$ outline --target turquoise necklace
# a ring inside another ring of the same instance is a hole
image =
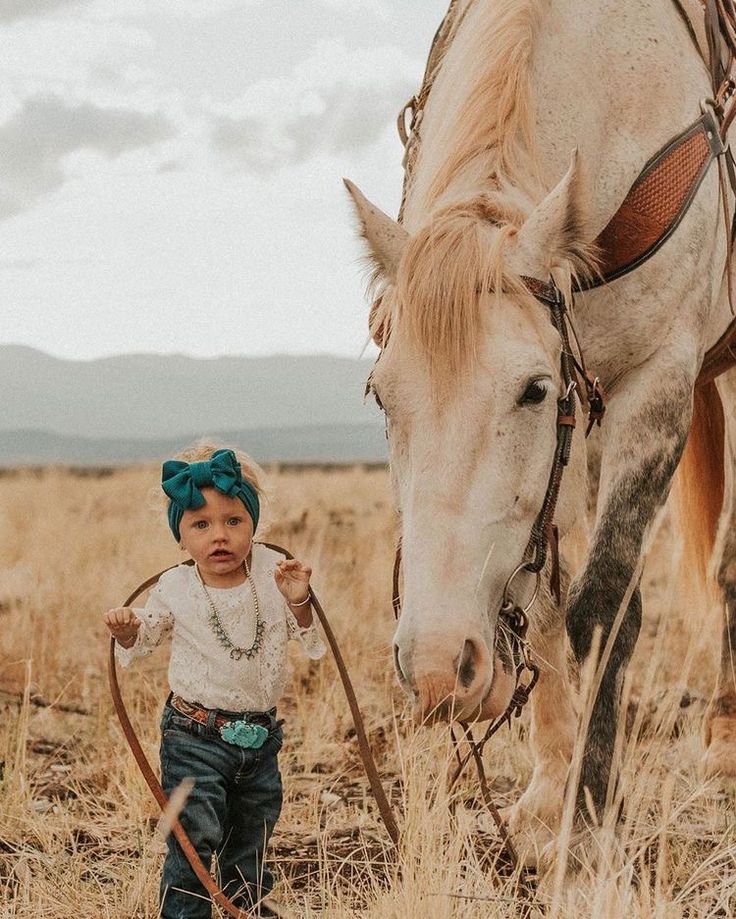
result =
[[[244,559],[244,566],[247,580],[250,586],[255,614],[255,631],[253,643],[247,648],[238,647],[234,644],[224,628],[216,606],[202,578],[199,568],[195,565],[195,570],[206,599],[210,611],[209,620],[210,625],[219,642],[229,651],[229,656],[234,660],[239,660],[244,656],[250,661],[260,649],[262,644],[265,625],[259,614],[259,603],[253,579],[246,559]]]

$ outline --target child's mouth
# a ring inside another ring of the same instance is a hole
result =
[[[209,554],[211,558],[228,558],[232,556],[232,553],[226,550],[222,549],[218,549]]]

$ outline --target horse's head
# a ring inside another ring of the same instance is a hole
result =
[[[565,179],[518,227],[497,220],[487,199],[478,199],[438,211],[426,226],[411,234],[368,202],[356,188],[349,184],[381,290],[380,299],[372,314],[372,330],[382,349],[369,383],[387,417],[393,488],[401,514],[404,582],[401,617],[394,641],[395,663],[401,685],[415,697],[417,718],[488,719],[505,711],[516,683],[509,655],[497,624],[506,582],[522,560],[547,489],[557,438],[557,400],[564,394],[560,366],[561,341],[546,308],[531,297],[519,279],[523,274],[548,279],[551,270],[569,270],[580,253],[575,161]],[[566,491],[583,493],[580,456],[566,482]],[[564,496],[558,522],[565,526]]]

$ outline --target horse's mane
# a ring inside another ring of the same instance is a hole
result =
[[[445,122],[452,135],[451,142],[445,145],[445,139],[432,151],[431,139],[420,157],[418,173],[425,172],[429,182],[426,204],[435,203],[447,190],[451,182],[478,157],[490,183],[510,184],[527,192],[537,191],[538,183],[533,135],[533,107],[530,82],[531,61],[539,16],[542,6],[541,0],[474,0],[470,0],[465,17],[443,63],[449,83],[458,85],[465,72],[470,74],[474,84],[458,102],[454,117]],[[432,162],[439,154],[442,162]]]
[[[430,133],[424,133],[415,173],[409,185],[407,202],[412,224],[424,225],[409,237],[394,286],[385,290],[372,319],[373,336],[399,326],[427,358],[433,378],[451,380],[476,356],[486,291],[527,295],[522,283],[504,268],[504,250],[544,192],[538,172],[534,146],[530,70],[541,0],[476,0],[477,6],[466,7],[467,14],[442,65],[437,85],[439,101],[450,108],[441,122],[435,111]],[[569,240],[580,256],[573,269],[585,266],[589,255],[582,240]],[[479,192],[470,198],[469,179]]]

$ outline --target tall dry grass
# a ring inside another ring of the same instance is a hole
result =
[[[645,624],[626,688],[625,721],[621,735],[623,823],[617,835],[605,826],[597,838],[598,858],[573,881],[554,876],[538,889],[494,870],[499,842],[470,773],[456,791],[454,818],[448,807],[444,774],[452,755],[446,729],[414,730],[391,672],[390,574],[395,526],[385,471],[357,469],[275,472],[271,477],[274,493],[261,536],[283,545],[315,567],[314,581],[350,667],[386,787],[397,807],[405,845],[394,858],[362,774],[348,710],[331,659],[314,664],[295,654],[288,691],[280,707],[288,735],[281,758],[287,800],[272,843],[281,899],[300,916],[424,919],[431,917],[703,917],[736,915],[736,842],[732,793],[699,780],[700,728],[704,705],[714,680],[719,629],[706,610],[682,606],[676,585],[677,551],[663,525],[645,573]],[[129,919],[155,916],[162,841],[156,829],[157,811],[125,745],[110,702],[106,679],[108,639],[100,613],[123,599],[146,575],[181,560],[159,508],[150,509],[156,469],[131,467],[100,478],[53,469],[0,476],[0,722],[0,915],[5,919]],[[157,719],[166,692],[164,651],[120,675],[129,710],[150,759],[157,760]],[[486,765],[498,804],[516,799],[532,769],[523,719],[489,746]]]

